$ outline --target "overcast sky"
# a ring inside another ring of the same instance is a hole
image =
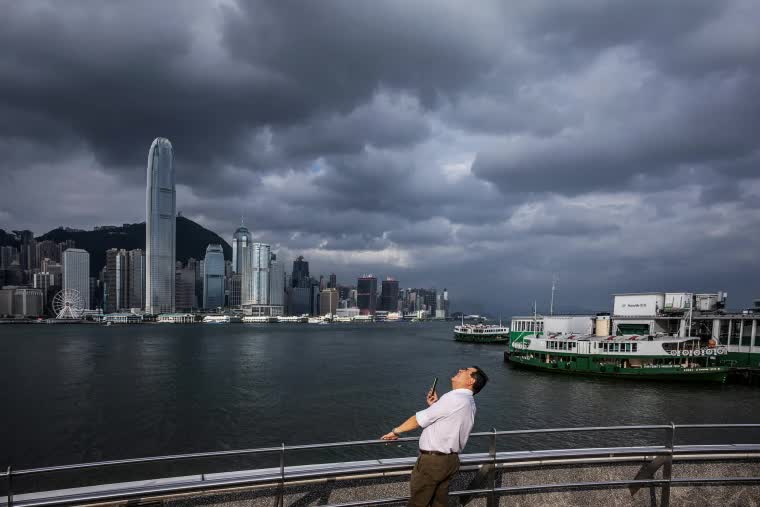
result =
[[[302,253],[316,273],[336,272],[345,284],[364,272],[397,277],[403,286],[447,286],[455,309],[510,314],[548,306],[552,274],[559,275],[558,310],[611,310],[611,293],[651,290],[728,291],[731,307],[747,307],[760,291],[760,4],[754,0],[486,1],[205,1],[0,1],[0,229],[28,228],[40,234],[60,225],[79,227],[144,221],[146,157],[152,138],[166,136],[174,144],[178,210],[229,240],[242,215],[257,240],[270,242],[288,262]]]

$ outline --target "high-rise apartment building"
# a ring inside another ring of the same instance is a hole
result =
[[[377,308],[377,278],[373,275],[364,275],[358,279],[357,288],[357,305],[362,315],[374,315]]]
[[[393,278],[388,277],[381,282],[381,288],[380,309],[389,312],[395,312],[398,310],[399,288],[399,282]]]
[[[175,175],[173,149],[169,140],[164,138],[155,138],[149,150],[147,169],[146,212],[146,312],[153,314],[173,312],[175,308],[176,207]]]
[[[33,275],[33,288],[42,290],[42,297],[43,313],[46,313],[50,311],[49,304],[53,295],[51,289],[55,289],[55,282],[56,278],[53,274],[46,272],[40,272]]]
[[[57,243],[50,240],[44,240],[36,244],[36,256],[38,265],[36,267],[42,269],[42,264],[45,259],[47,259],[60,262],[60,251]]]
[[[8,268],[13,262],[18,260],[18,251],[15,247],[11,246],[0,246],[0,268]]]
[[[225,302],[224,297],[225,266],[223,249],[221,245],[217,244],[211,244],[207,246],[206,253],[204,260],[203,287],[203,307],[207,309],[212,309],[224,306]]]
[[[90,262],[90,256],[88,252],[81,249],[71,248],[63,252],[63,285],[64,289],[73,289],[77,291],[83,302],[83,309],[91,309],[90,300],[90,282],[89,278]]]
[[[135,249],[128,252],[128,285],[129,289],[128,300],[128,308],[144,309],[145,303],[145,282],[146,274],[145,255],[142,249]]]

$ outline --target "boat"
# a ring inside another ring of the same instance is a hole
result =
[[[241,317],[234,315],[208,315],[204,317],[202,322],[208,324],[220,324],[239,323],[242,321]]]
[[[553,334],[538,335],[533,334],[512,343],[506,356],[508,361],[515,366],[560,373],[646,380],[669,380],[682,381],[725,382],[729,369],[722,360],[727,354],[727,348],[712,341],[703,347],[698,337],[679,337],[668,335],[629,335],[600,337],[595,335]]]
[[[480,343],[503,344],[508,342],[509,338],[509,328],[501,325],[471,324],[463,324],[454,327],[454,337],[456,341],[475,343]]]

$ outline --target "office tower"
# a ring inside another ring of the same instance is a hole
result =
[[[37,266],[36,259],[36,243],[32,231],[24,230],[17,234],[20,240],[19,259],[20,266],[22,271],[33,269]]]
[[[393,278],[389,277],[381,282],[381,289],[380,308],[385,311],[392,312],[396,312],[398,308],[399,286],[399,282]]]
[[[377,307],[377,278],[373,275],[364,275],[358,279],[357,288],[357,305],[362,315],[374,315]]]
[[[227,282],[227,287],[226,291],[227,297],[227,306],[234,308],[241,307],[241,297],[242,273],[233,273],[226,278]]]
[[[337,289],[333,288],[327,288],[320,292],[320,302],[319,306],[320,310],[320,315],[335,315],[338,307],[338,293]]]
[[[72,248],[64,251],[63,256],[63,289],[75,289],[80,295],[83,305],[83,309],[91,309],[89,272],[90,268],[90,256],[88,252],[81,249]]]
[[[176,222],[176,204],[175,175],[172,146],[169,140],[164,138],[156,138],[150,147],[147,166],[146,213],[146,312],[153,314],[173,312],[175,307],[175,298]]]
[[[217,244],[211,244],[207,246],[206,253],[204,260],[203,287],[203,307],[207,309],[213,309],[224,306],[224,271],[225,267],[223,250],[221,245]]]
[[[269,305],[269,266],[271,255],[271,249],[270,245],[262,243],[251,243],[251,266],[250,271],[246,269],[243,274],[243,294],[245,298],[242,302],[243,305]]]
[[[234,232],[232,240],[232,270],[236,273],[242,273],[249,257],[249,250],[251,243],[251,235],[248,229],[242,225]]]
[[[309,267],[308,262],[304,260],[303,256],[299,256],[293,263],[293,267],[291,281],[291,287],[310,287],[309,278]]]
[[[430,316],[435,316],[437,307],[437,291],[434,287],[433,289],[423,290],[420,291],[423,297],[424,305],[426,310]]]
[[[313,278],[310,280],[311,286],[311,296],[310,315],[320,315],[320,284],[319,280]]]
[[[0,268],[8,268],[13,262],[18,260],[18,251],[15,247],[11,246],[2,246],[0,249]]]
[[[128,285],[129,289],[128,302],[128,308],[144,309],[145,304],[145,279],[146,275],[145,258],[144,252],[140,249],[135,249],[128,252]]]
[[[311,313],[311,287],[291,287],[288,291],[288,312],[290,315],[299,316]]]
[[[106,295],[104,309],[105,313],[113,313],[128,308],[129,287],[128,286],[128,255],[126,250],[113,248],[106,251],[105,293]]]
[[[282,261],[277,260],[276,255],[272,253],[272,257],[270,262],[269,285],[269,304],[273,306],[284,306],[285,302],[285,267]]]
[[[329,277],[328,288],[333,288],[337,289],[337,278],[335,273],[331,273]]]
[[[327,281],[325,280],[323,275],[320,275],[319,280],[319,287],[320,291],[321,291],[327,288]]]
[[[195,289],[195,270],[191,268],[185,268],[183,269],[177,269],[175,275],[175,305],[176,311],[188,312],[193,310],[196,306]]]

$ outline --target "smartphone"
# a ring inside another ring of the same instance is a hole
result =
[[[429,392],[432,394],[433,392],[434,394],[437,385],[438,379],[438,377],[434,377],[434,381],[431,388]]]

